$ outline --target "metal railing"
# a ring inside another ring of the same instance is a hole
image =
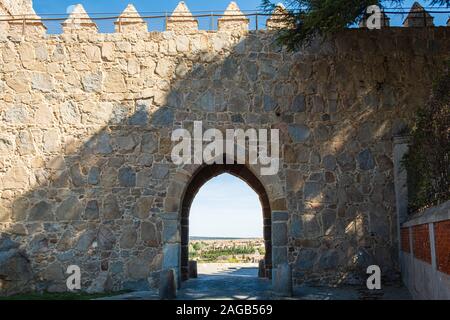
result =
[[[121,14],[109,13],[91,13],[91,15],[107,15],[105,16],[82,16],[78,17],[72,13],[71,17],[80,20],[84,20],[92,22],[113,21],[117,22],[119,30],[121,30],[124,18],[129,21],[133,19],[146,21],[159,20],[163,20],[165,28],[169,22],[177,24],[177,18],[182,19],[202,19],[209,18],[209,30],[214,30],[216,19],[224,18],[228,17],[227,21],[242,21],[242,19],[249,19],[254,18],[254,30],[262,29],[259,22],[264,22],[268,17],[285,16],[285,14],[268,13],[255,11],[241,10],[242,16],[233,14],[215,13],[219,11],[207,12],[209,11],[195,11],[199,14],[193,14],[189,16],[181,15],[171,15],[167,12],[158,12],[154,15],[143,14],[142,16],[122,16]],[[22,24],[24,33],[27,23],[62,22],[66,21],[70,17],[67,15],[56,14],[45,14],[45,16],[59,16],[57,17],[45,17],[35,18],[35,15],[28,14],[15,16],[5,15],[0,15],[0,22],[2,22]],[[438,15],[443,14],[450,14],[450,10],[446,8],[446,10],[437,10],[434,7],[434,10],[419,11],[412,13],[418,16],[417,19],[424,19],[424,23],[427,27],[429,18],[425,13]],[[409,15],[412,11],[394,11],[392,7],[389,11],[382,11],[386,15]]]

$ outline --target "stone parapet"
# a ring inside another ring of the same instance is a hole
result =
[[[7,0],[0,0],[4,7],[0,7],[0,34],[46,36],[45,19],[41,19],[32,9],[31,0],[22,0],[24,5],[17,5]],[[188,33],[199,30],[199,23],[197,17],[210,18],[210,29],[214,29],[213,21],[217,14],[205,14],[193,15],[184,1],[180,1],[170,16],[149,16],[148,19],[165,19],[165,30],[180,33]],[[217,30],[221,32],[244,33],[249,31],[250,19],[240,9],[236,2],[231,1],[224,12],[217,20]],[[90,17],[82,5],[78,4],[72,7],[69,17],[62,24],[63,33],[89,34],[98,33],[98,28],[95,22],[95,18]],[[141,16],[134,6],[130,4],[118,17],[110,17],[115,19],[114,24],[116,33],[143,33],[148,32],[148,27],[146,22]],[[404,27],[427,27],[434,26],[432,17],[419,3],[415,2],[403,24]],[[283,20],[290,13],[282,4],[278,4],[270,17],[266,21],[266,30],[279,30],[283,28],[294,28],[296,23]],[[390,17],[382,11],[381,28],[390,28]],[[366,17],[358,24],[362,28],[366,28]],[[256,25],[258,25],[258,13],[251,13],[256,16]],[[54,17],[48,20],[55,20]],[[259,13],[263,16],[267,15]]]

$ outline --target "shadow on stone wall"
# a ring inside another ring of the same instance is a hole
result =
[[[57,125],[46,131],[10,128],[18,134],[17,153],[31,155],[32,163],[22,174],[34,187],[21,194],[20,168],[11,169],[0,177],[3,184],[3,206],[10,216],[3,224],[3,237],[0,243],[0,282],[7,293],[30,290],[66,291],[64,272],[69,264],[80,265],[82,272],[82,287],[91,292],[122,289],[143,290],[156,286],[163,259],[162,218],[170,180],[176,179],[177,171],[170,159],[172,129],[179,127],[191,128],[194,120],[203,120],[205,127],[226,128],[279,128],[282,145],[282,168],[278,176],[282,183],[274,184],[269,176],[261,179],[269,194],[285,196],[289,213],[288,234],[288,255],[297,281],[318,281],[323,284],[361,280],[367,265],[379,264],[387,275],[397,271],[397,245],[392,160],[392,136],[403,130],[413,109],[426,99],[433,74],[432,68],[440,64],[439,56],[414,55],[414,51],[395,47],[380,34],[385,32],[412,47],[412,30],[391,30],[370,33],[360,30],[349,30],[331,42],[315,44],[294,54],[285,52],[275,44],[273,33],[249,33],[229,49],[229,35],[213,38],[205,32],[198,43],[209,48],[195,52],[180,51],[182,44],[176,43],[175,53],[169,47],[165,59],[154,57],[146,60],[138,55],[110,59],[104,56],[96,71],[82,73],[80,91],[70,89],[59,109],[53,111]],[[112,68],[126,61],[127,73],[124,78]],[[160,44],[169,46],[170,32],[159,38]],[[144,80],[141,72],[155,69],[155,76]],[[66,50],[60,45],[48,45],[56,52]],[[70,46],[83,48],[85,39],[78,43],[70,42]],[[44,139],[36,148],[36,132]],[[112,55],[121,55],[118,41]],[[34,79],[35,91],[43,89]],[[16,274],[13,265],[25,271]],[[12,202],[4,200],[8,193]],[[195,170],[185,171],[187,176]]]

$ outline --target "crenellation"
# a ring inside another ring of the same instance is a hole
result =
[[[30,0],[22,0],[16,1],[4,0],[0,5],[0,32],[5,32],[12,35],[16,34],[39,35],[43,35],[46,33],[47,29],[41,20],[41,18],[37,15],[32,7],[32,4]]]
[[[14,37],[31,37],[35,36],[42,37],[46,36],[47,28],[44,20],[36,14],[30,4],[32,0],[23,0],[24,6],[20,7],[2,0],[6,5],[13,6],[13,10],[0,7],[0,13],[6,15],[0,18],[0,36],[8,34]],[[166,31],[185,33],[200,32],[198,19],[190,11],[185,2],[181,1],[170,15],[166,15],[164,23]],[[82,5],[73,6],[72,11],[66,21],[62,22],[63,33],[68,34],[74,33],[83,36],[91,35],[99,32],[95,19],[90,18]],[[249,32],[250,19],[242,12],[236,2],[231,1],[222,16],[217,19],[217,32]],[[113,23],[115,32],[120,33],[137,34],[148,33],[148,25],[133,5],[129,4]],[[425,27],[434,26],[433,18],[419,3],[415,2],[403,23],[403,27]],[[286,27],[289,22],[279,21],[282,15],[288,14],[288,10],[280,3],[275,8],[271,16],[266,21],[266,29],[270,31]],[[381,28],[390,28],[390,17],[382,11]],[[367,26],[365,17],[359,24],[361,28]]]
[[[97,25],[92,20],[87,13],[84,8],[81,4],[76,4],[72,9],[70,13],[68,18],[62,23],[63,31],[65,33],[84,33],[82,32],[91,33],[97,33],[98,29]]]
[[[403,24],[404,27],[430,27],[434,26],[434,19],[418,2],[414,2],[414,3],[408,15],[404,21]]]
[[[193,31],[198,30],[198,20],[194,18],[184,1],[180,1],[174,10],[170,17],[166,17],[166,31],[182,31],[184,32],[189,31]]]
[[[218,19],[218,31],[229,31],[236,32],[234,31],[243,32],[248,31],[249,27],[249,20],[242,12],[236,2],[232,1],[228,6],[225,11],[223,16]]]
[[[130,3],[123,12],[118,18],[115,22],[115,32],[134,33],[139,33],[148,32],[148,27],[146,22],[142,18],[139,14],[135,7]]]
[[[40,16],[34,15],[32,16],[14,16],[14,18],[8,22],[9,26],[8,34],[12,34],[27,35],[29,36],[32,35],[42,36],[46,34],[47,28],[41,20]]]
[[[267,30],[276,30],[286,28],[292,28],[295,26],[284,20],[284,19],[288,13],[288,12],[285,7],[282,3],[278,3],[280,4],[277,4],[273,12],[272,11],[272,16],[268,18],[266,22],[266,26]]]

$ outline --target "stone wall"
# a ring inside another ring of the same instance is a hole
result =
[[[272,211],[283,219],[272,233],[278,244],[273,250],[273,264],[288,260],[293,267],[295,280],[330,284],[362,281],[367,265],[379,264],[385,276],[393,278],[398,270],[398,248],[392,156],[392,137],[405,129],[416,109],[427,100],[433,80],[449,55],[449,28],[361,30],[347,30],[328,42],[318,42],[294,54],[276,45],[275,33],[267,31],[247,31],[233,23],[233,29],[214,32],[176,29],[162,33],[134,32],[129,27],[116,34],[98,34],[94,25],[83,19],[84,25],[66,24],[64,34],[48,36],[35,24],[24,34],[11,29],[9,34],[0,34],[0,230],[0,289],[3,294],[31,290],[66,291],[64,270],[74,263],[82,268],[82,290],[127,289],[144,289],[157,286],[160,268],[179,266],[180,226],[180,204],[191,177],[199,169],[197,165],[177,167],[170,160],[172,130],[179,127],[192,128],[193,121],[202,120],[205,128],[279,128],[281,140],[281,169],[276,176],[260,176],[256,166],[249,166],[266,190]],[[11,255],[23,267],[24,278],[10,272]]]

